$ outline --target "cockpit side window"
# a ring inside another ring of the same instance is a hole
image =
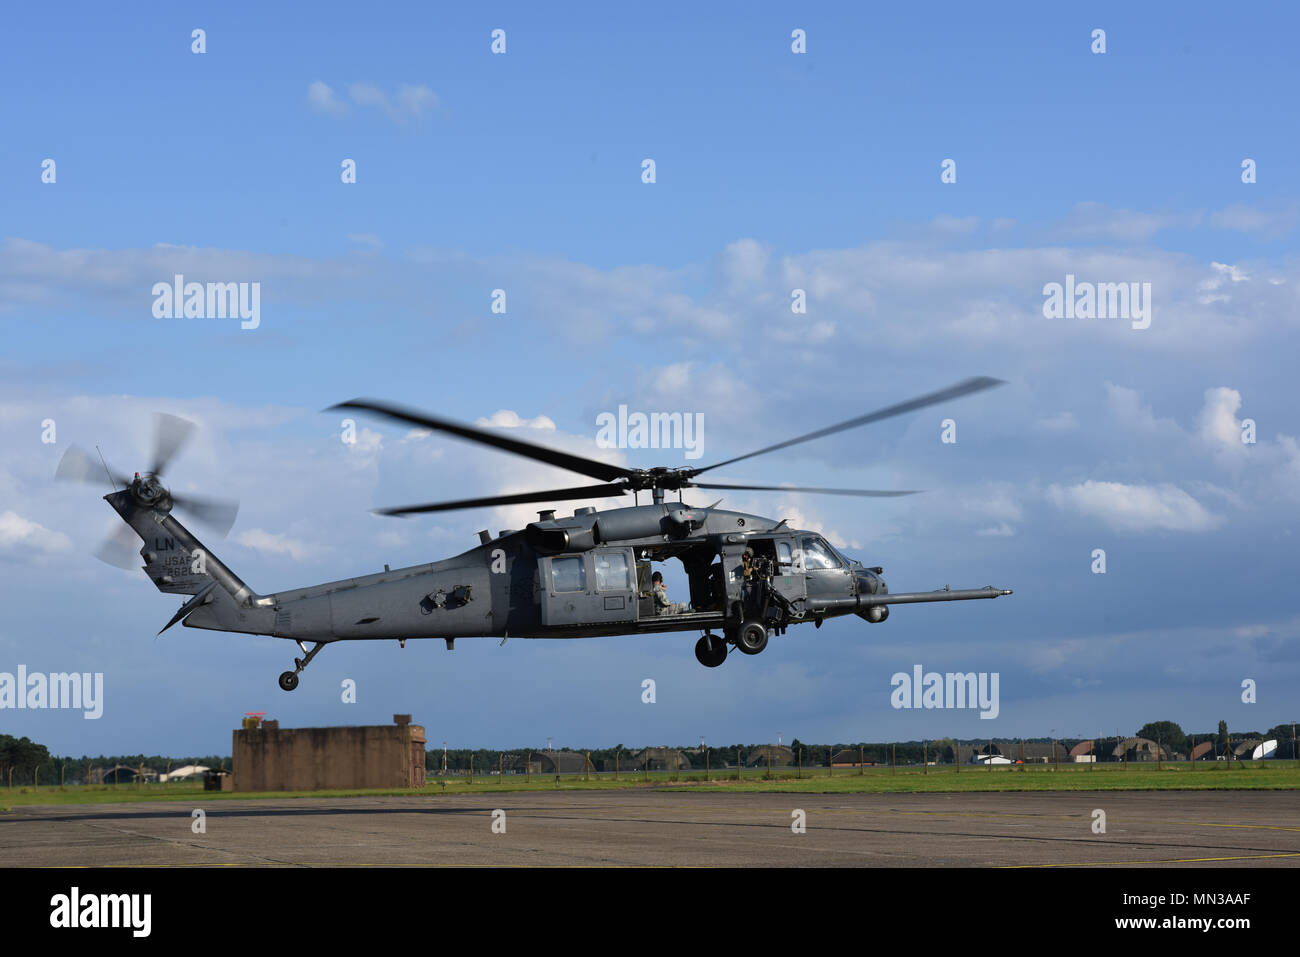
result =
[[[804,555],[804,565],[806,570],[833,569],[842,567],[841,561],[827,543],[820,537],[804,537],[801,542]]]

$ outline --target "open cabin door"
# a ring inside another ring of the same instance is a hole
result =
[[[546,626],[565,626],[630,621],[636,620],[635,566],[631,547],[598,547],[576,555],[560,555],[538,558],[539,565],[542,623]]]

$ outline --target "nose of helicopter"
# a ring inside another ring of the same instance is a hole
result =
[[[888,594],[888,588],[881,575],[881,570],[874,568],[865,568],[854,571],[858,590],[858,594]]]

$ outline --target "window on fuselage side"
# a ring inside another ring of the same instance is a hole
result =
[[[556,592],[581,592],[586,590],[584,565],[582,556],[553,558],[551,562],[552,570],[553,587]]]
[[[597,589],[601,591],[625,591],[631,589],[628,562],[625,552],[600,553],[594,555]]]

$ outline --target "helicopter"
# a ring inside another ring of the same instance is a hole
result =
[[[161,592],[188,597],[158,634],[181,622],[185,627],[287,638],[303,651],[277,681],[284,691],[295,691],[303,671],[325,646],[339,640],[441,638],[452,651],[456,638],[578,638],[699,631],[696,659],[710,669],[724,664],[730,648],[754,656],[790,627],[853,614],[872,624],[886,621],[891,605],[997,598],[1013,592],[994,587],[889,593],[881,566],[868,567],[836,550],[822,535],[754,514],[685,504],[684,489],[778,491],[884,498],[915,494],[915,490],[867,490],[722,483],[699,478],[707,471],[961,397],[1002,384],[997,378],[976,378],[708,466],[634,468],[603,462],[379,401],[359,398],[327,409],[365,412],[424,430],[440,432],[587,476],[600,484],[379,509],[379,514],[404,516],[473,508],[633,495],[633,506],[609,509],[582,507],[563,517],[548,507],[522,529],[479,533],[478,545],[452,558],[268,594],[257,594],[170,513],[177,506],[224,533],[234,521],[235,504],[172,494],[160,476],[195,426],[181,418],[159,414],[151,470],[128,479],[102,466],[115,490],[104,497],[126,524],[98,557],[130,569],[135,563],[129,552],[138,534],[144,571]],[[654,584],[652,564],[680,560],[689,582],[689,603],[671,604]],[[58,478],[93,480],[97,462],[73,446],[58,464]]]

